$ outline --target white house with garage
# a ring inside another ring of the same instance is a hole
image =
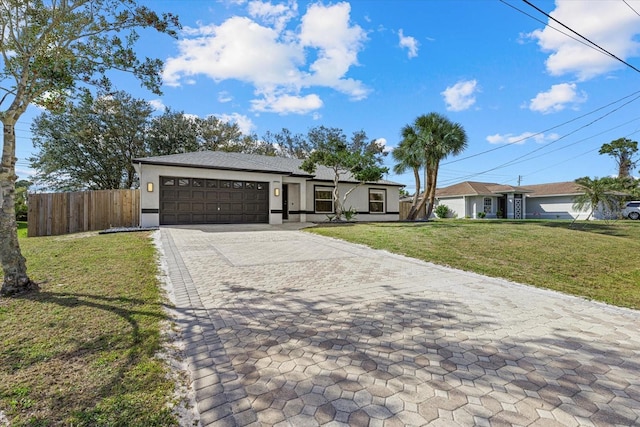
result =
[[[578,211],[573,207],[575,197],[584,193],[583,189],[573,181],[521,186],[514,186],[492,183],[466,181],[436,190],[436,205],[446,205],[449,209],[449,216],[463,218],[478,218],[478,212],[484,212],[487,218],[526,219],[586,219],[590,210]],[[594,219],[600,219],[605,217],[605,213],[601,208],[594,212]]]
[[[285,222],[324,222],[334,211],[332,195],[333,187],[333,170],[319,165],[314,175],[299,169],[304,160],[251,154],[205,151],[134,159],[134,165],[140,181],[141,226],[146,227],[164,225],[195,224],[256,223],[281,224]],[[350,176],[344,176],[339,183],[339,190],[341,195],[355,185],[359,185],[347,198],[345,209],[353,208],[357,213],[355,220],[364,221],[397,221],[399,217],[399,191],[403,184],[382,180],[375,182],[359,183]]]

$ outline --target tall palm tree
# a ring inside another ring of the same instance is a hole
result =
[[[426,115],[419,116],[414,123],[414,128],[416,132],[418,144],[422,147],[424,155],[426,171],[426,177],[425,190],[419,205],[416,210],[416,214],[422,210],[427,202],[426,217],[429,218],[432,212],[435,200],[435,195],[437,183],[437,179],[440,161],[446,158],[450,155],[459,155],[467,146],[467,136],[463,127],[458,123],[451,122],[447,117],[438,113],[433,112]]]
[[[415,130],[411,125],[407,125],[402,128],[401,133],[403,138],[399,145],[393,150],[392,155],[396,163],[393,169],[396,174],[402,174],[410,169],[413,171],[415,182],[415,192],[413,198],[412,205],[407,218],[415,218],[421,187],[420,170],[424,163],[424,150],[419,146]]]
[[[616,179],[608,178],[599,178],[582,177],[573,181],[580,186],[584,193],[574,197],[573,209],[580,211],[591,209],[586,219],[587,220],[590,218],[599,205],[614,212],[620,204],[620,196],[618,192],[619,187],[619,183]],[[577,216],[572,223],[572,226],[577,219]]]

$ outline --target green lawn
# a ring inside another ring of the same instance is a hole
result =
[[[570,222],[562,221],[455,220],[450,219],[423,223],[363,224],[341,227],[320,227],[307,230],[311,232],[342,239],[436,263],[531,285],[548,288],[616,305],[640,309],[640,221],[601,221],[579,222],[571,229]]]
[[[172,399],[174,383],[168,379],[166,365],[155,356],[161,345],[161,322],[166,318],[157,280],[156,253],[148,233],[130,233],[103,235],[92,233],[52,237],[24,238],[26,229],[22,223],[20,243],[26,258],[31,278],[40,284],[40,292],[19,298],[0,298],[0,409],[14,426],[170,426],[178,424],[167,405]]]

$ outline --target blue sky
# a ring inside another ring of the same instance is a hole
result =
[[[184,27],[178,40],[145,31],[139,43],[138,55],[157,57],[165,61],[163,96],[159,97],[147,92],[128,76],[116,76],[116,86],[150,102],[160,110],[165,107],[202,117],[212,115],[237,122],[243,130],[260,135],[285,129],[305,134],[309,128],[321,125],[341,128],[348,134],[362,129],[392,150],[400,140],[400,129],[420,115],[438,111],[464,127],[470,140],[466,152],[441,163],[438,187],[469,180],[521,185],[573,180],[582,176],[599,177],[618,173],[614,159],[597,154],[601,144],[622,137],[640,139],[640,72],[547,26],[549,19],[520,0],[358,0],[338,2],[275,1],[155,0],[146,3],[156,10],[177,13]],[[640,68],[640,0],[531,0],[536,6],[623,60]],[[24,159],[32,152],[29,131],[30,121],[39,111],[33,106],[18,125],[18,174],[25,178],[30,172]],[[414,187],[412,174],[397,175],[390,173],[386,178]],[[384,162],[391,168],[394,162],[389,154]]]

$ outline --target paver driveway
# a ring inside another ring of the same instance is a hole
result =
[[[161,240],[186,344],[186,350],[202,425],[350,425],[355,426],[448,425],[640,425],[640,313],[438,266],[298,231],[257,231],[211,232],[218,228],[162,228]]]

